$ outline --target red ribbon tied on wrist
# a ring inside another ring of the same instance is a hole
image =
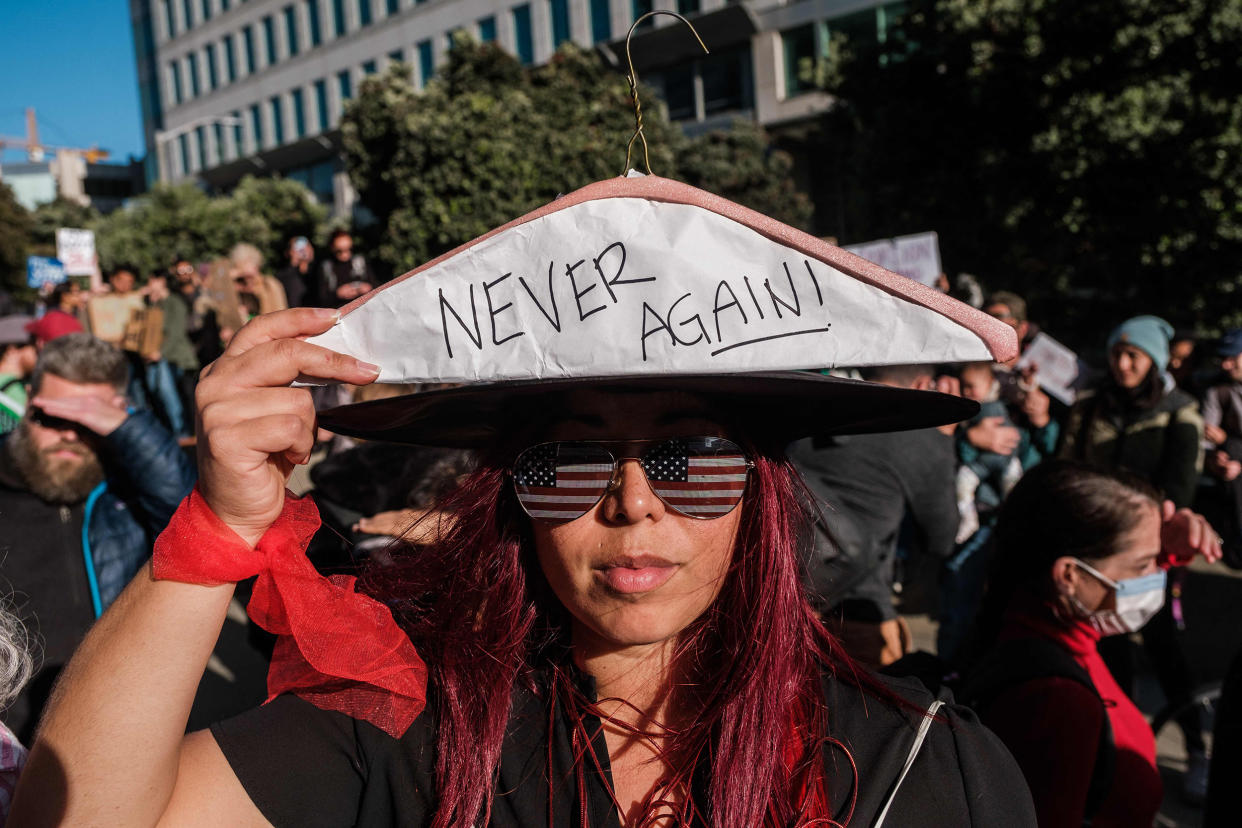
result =
[[[304,554],[321,521],[311,498],[296,498],[287,492],[282,513],[253,549],[213,513],[196,486],[181,504],[155,543],[152,568],[155,579],[207,585],[233,583],[258,574],[247,612],[259,626],[279,636],[267,678],[268,700],[288,691],[323,709],[337,711],[372,724],[398,739],[424,709],[426,696],[426,666],[385,605],[356,591],[354,576],[321,576]]]

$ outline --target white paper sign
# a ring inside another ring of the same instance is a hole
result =
[[[942,272],[942,268],[938,245],[938,236],[934,231],[889,239],[879,240],[846,247],[844,249],[887,269],[929,286],[935,286]]]
[[[1067,405],[1073,405],[1076,397],[1076,392],[1073,387],[1078,377],[1079,368],[1078,355],[1051,337],[1040,331],[1033,339],[1018,361],[1017,366],[1020,371],[1034,365],[1038,372],[1036,378],[1039,384],[1046,392]]]
[[[687,204],[618,197],[583,202],[548,214],[492,236],[418,274],[378,290],[315,343],[380,365],[380,382],[497,380],[663,373],[713,373],[888,364],[991,360],[990,350],[977,334],[947,317],[864,282],[711,211]]]
[[[67,276],[92,275],[96,269],[95,235],[91,230],[67,228],[59,228],[56,233],[57,257],[63,264]]]

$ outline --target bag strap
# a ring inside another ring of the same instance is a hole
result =
[[[933,718],[945,702],[935,699],[925,712],[901,771],[887,799],[874,824],[874,828],[882,828],[890,808],[902,784],[919,753],[932,723]]]

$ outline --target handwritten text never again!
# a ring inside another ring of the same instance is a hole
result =
[[[450,297],[441,286],[438,291],[443,338],[448,357],[452,359],[454,338],[483,351],[489,339],[492,346],[499,346],[529,333],[516,325],[518,318],[543,318],[551,331],[559,334],[568,325],[577,325],[622,303],[630,286],[659,281],[657,276],[626,273],[626,247],[619,241],[605,246],[596,256],[572,262],[548,262],[545,285],[539,278],[507,272],[492,280],[469,284],[466,293]],[[825,307],[823,293],[810,259],[791,264],[781,262],[782,273],[761,280],[745,275],[731,279],[722,278],[706,291],[682,293],[663,308],[642,301],[641,330],[636,330],[644,362],[650,346],[708,346],[713,357],[744,346],[787,337],[826,332],[831,325],[810,311]],[[815,326],[755,336],[762,330],[772,330],[774,320],[783,328],[804,317]],[[529,303],[539,314],[516,315],[513,310],[516,303]]]

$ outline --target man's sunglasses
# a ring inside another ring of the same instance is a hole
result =
[[[534,445],[518,454],[511,471],[519,502],[530,517],[553,523],[569,522],[589,512],[618,481],[620,464],[627,459],[636,459],[646,475],[648,485],[666,506],[684,516],[699,519],[713,519],[730,513],[742,499],[749,469],[754,465],[739,445],[722,437],[682,437],[664,440],[616,441],[557,441]],[[614,454],[610,447],[644,446],[638,456]]]
[[[27,415],[29,421],[44,428],[60,431],[89,431],[79,423],[47,414],[43,409],[33,405],[28,408]]]

